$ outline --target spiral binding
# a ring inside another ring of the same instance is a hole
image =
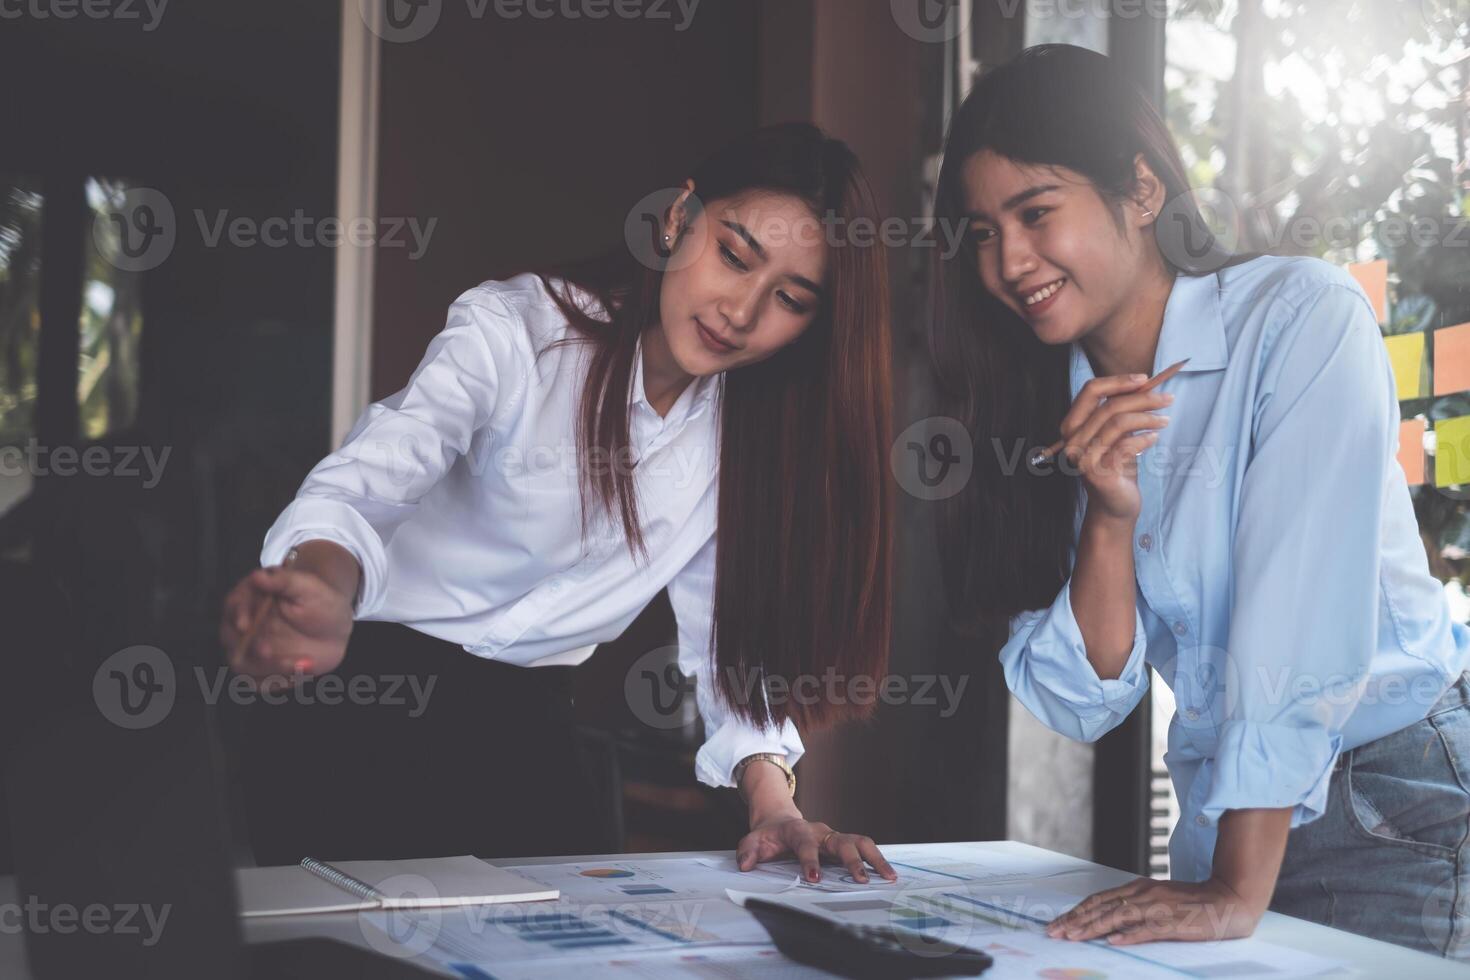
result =
[[[300,863],[301,867],[349,892],[359,898],[380,903],[384,900],[384,896],[376,888],[329,865],[310,857],[304,857]]]

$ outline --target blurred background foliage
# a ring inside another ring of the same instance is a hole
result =
[[[100,177],[86,180],[86,198],[93,215],[84,244],[84,289],[79,321],[80,341],[77,394],[82,438],[98,440],[133,423],[137,410],[142,329],[141,274],[116,268],[99,249],[99,240],[116,234],[105,218],[109,209],[117,207],[130,186],[126,180]],[[41,254],[44,199],[38,180],[0,174],[0,447],[22,445],[35,431],[35,408],[39,367]]]
[[[39,304],[42,200],[37,182],[0,179],[0,447],[19,444],[33,429],[39,349]]]
[[[1386,335],[1424,330],[1432,366],[1434,329],[1470,321],[1470,218],[1470,0],[1181,0],[1170,7],[1166,115],[1196,186],[1224,205],[1210,219],[1238,250],[1316,256],[1339,264],[1385,258],[1389,264],[1390,297]],[[1470,570],[1470,487],[1434,487],[1432,422],[1470,414],[1470,393],[1401,401],[1401,416],[1429,419],[1427,484],[1410,488],[1431,568],[1459,598],[1456,619],[1470,616],[1464,593]]]

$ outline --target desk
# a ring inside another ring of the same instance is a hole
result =
[[[1395,977],[1429,980],[1441,977],[1465,978],[1470,968],[1429,955],[1275,913],[1267,913],[1256,932],[1258,938],[1305,951],[1315,952],[1349,962],[1361,972],[1355,975],[1370,978]],[[326,936],[366,946],[355,913],[248,919],[243,925],[247,942],[260,942],[303,937]],[[1078,859],[1065,857],[1015,842],[980,842],[964,845],[978,849],[979,856],[988,851],[1003,853],[1021,849],[1068,863],[1087,873],[1089,891],[1111,887],[1129,880],[1132,875]],[[733,851],[568,856],[506,859],[504,865],[554,864],[577,860],[618,861],[680,857],[733,857]],[[0,928],[0,976],[9,980],[31,980],[24,964],[23,937]],[[15,879],[0,875],[0,905],[16,901]]]

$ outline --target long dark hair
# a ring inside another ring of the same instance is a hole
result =
[[[1071,403],[1068,345],[1045,345],[1013,310],[989,293],[979,278],[974,241],[968,235],[960,249],[935,261],[929,333],[943,413],[964,423],[974,436],[976,463],[965,489],[941,504],[939,548],[954,625],[975,634],[996,620],[1051,604],[1068,577],[1079,489],[1077,476],[1055,468],[1033,471],[1025,462],[1032,450],[1053,443]],[[1120,222],[1122,201],[1135,189],[1135,157],[1141,153],[1164,186],[1166,204],[1155,225],[1166,265],[1177,275],[1202,275],[1234,260],[1224,254],[1195,205],[1183,162],[1162,118],[1146,96],[1106,56],[1072,45],[1050,44],[1033,47],[983,75],[953,117],[936,191],[936,220],[958,228],[965,219],[964,168],[976,153],[986,149],[1021,163],[1063,166],[1089,179]]]
[[[886,472],[892,409],[888,277],[884,249],[843,243],[830,248],[825,297],[819,312],[797,340],[763,361],[728,372],[723,386],[713,642],[718,693],[739,715],[764,725],[791,720],[812,728],[870,712],[848,697],[770,700],[763,686],[747,689],[743,677],[794,679],[832,669],[841,684],[859,676],[878,677],[887,667],[891,611],[891,491]],[[629,389],[639,333],[658,320],[662,271],[623,251],[541,277],[578,335],[593,347],[579,410],[577,441],[581,458],[624,459],[629,442]],[[774,192],[800,198],[818,219],[877,221],[876,208],[856,157],[846,145],[808,124],[791,123],[759,129],[707,158],[691,175],[703,208],[752,190]],[[582,468],[583,496],[619,517],[635,556],[644,548],[632,470],[627,467]],[[567,286],[587,291],[602,309],[586,310]]]

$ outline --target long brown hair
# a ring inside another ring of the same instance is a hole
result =
[[[974,240],[967,235],[961,248],[935,262],[928,332],[943,412],[968,426],[977,452],[972,476],[962,491],[944,501],[938,516],[940,557],[954,626],[976,635],[998,619],[1050,605],[1069,576],[1079,478],[1056,467],[1034,471],[1024,463],[1030,452],[1054,441],[1071,402],[1069,345],[1045,345],[1013,310],[987,292],[978,275]],[[1155,226],[1165,264],[1177,275],[1200,275],[1254,256],[1228,256],[1198,211],[1179,152],[1156,108],[1108,57],[1070,44],[1037,45],[981,76],[951,122],[936,192],[936,221],[958,228],[965,219],[964,167],[983,148],[1023,163],[1063,166],[1089,179],[1120,222],[1122,201],[1135,189],[1135,157],[1141,154],[1165,187],[1165,204]]]
[[[891,613],[891,493],[886,460],[891,438],[890,330],[887,267],[883,247],[831,242],[823,306],[796,341],[759,363],[732,370],[725,377],[720,421],[718,526],[713,638],[718,694],[738,714],[763,726],[791,719],[803,727],[819,727],[872,711],[848,697],[805,699],[769,698],[766,685],[775,677],[787,683],[830,670],[841,686],[858,677],[878,677],[887,667]],[[639,332],[658,321],[663,271],[621,249],[617,254],[541,275],[565,316],[592,349],[579,409],[577,440],[580,457],[624,459],[629,445],[629,393]],[[707,158],[691,175],[704,208],[751,190],[796,196],[828,227],[851,228],[854,221],[877,222],[872,196],[853,151],[809,124],[791,123],[759,129]],[[628,467],[581,467],[584,496],[619,518],[635,556],[644,552],[633,474]],[[587,291],[602,309],[585,310],[567,286]]]

